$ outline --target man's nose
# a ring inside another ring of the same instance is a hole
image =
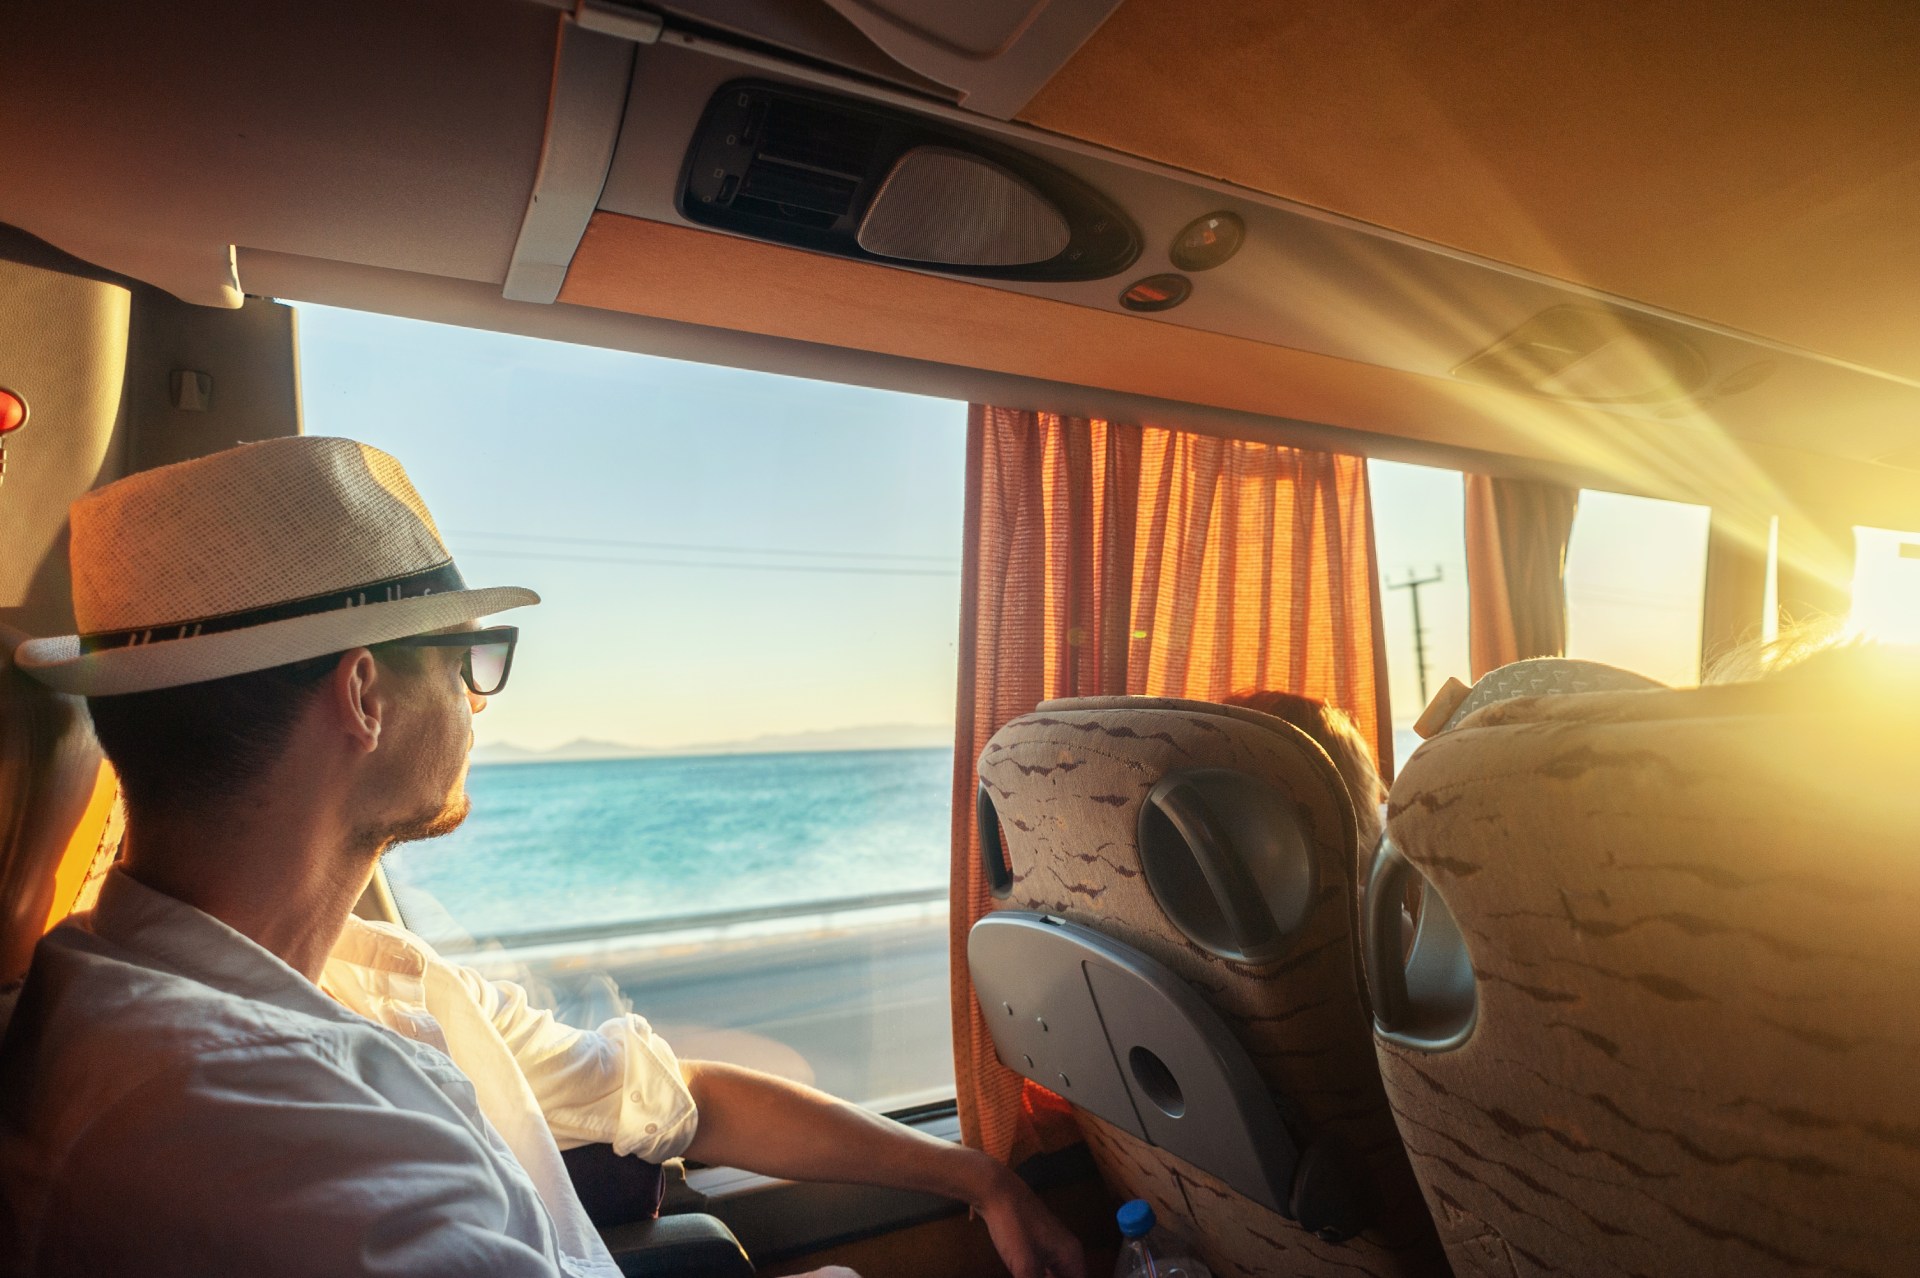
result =
[[[486,697],[467,690],[466,694],[471,712],[476,715],[486,709],[488,702]]]

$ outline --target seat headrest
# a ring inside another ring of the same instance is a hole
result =
[[[1441,731],[1451,729],[1487,706],[1512,699],[1567,694],[1658,689],[1666,686],[1639,674],[1599,662],[1564,658],[1535,658],[1511,663],[1489,672],[1473,685],[1447,718]]]
[[[24,973],[32,948],[51,921],[69,912],[117,854],[122,827],[117,780],[98,746],[85,705],[78,697],[55,692],[15,669],[10,654],[28,635],[0,624],[0,813],[7,818],[0,822],[0,982]]]

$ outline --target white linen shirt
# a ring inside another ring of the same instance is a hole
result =
[[[614,1276],[619,1273],[569,1183],[558,1145],[600,1141],[657,1162],[690,1143],[698,1119],[673,1054],[638,1015],[618,1018],[586,1033],[531,1008],[522,989],[451,964],[403,929],[351,919],[316,986],[272,954],[214,918],[112,871],[93,911],[70,920],[41,940],[0,1049],[0,1265],[30,1274],[182,1274]]]

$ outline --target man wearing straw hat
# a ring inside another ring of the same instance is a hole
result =
[[[930,1138],[808,1089],[731,1065],[680,1061],[637,1015],[576,1031],[529,1007],[521,990],[448,963],[410,933],[350,915],[385,847],[450,831],[463,819],[472,716],[506,685],[518,632],[476,619],[539,602],[530,590],[468,587],[398,462],[354,441],[303,437],[259,443],[126,478],[83,497],[72,509],[73,604],[82,634],[22,644],[16,664],[54,689],[85,695],[129,808],[127,848],[92,909],[43,939],[0,1044],[0,1258],[27,1273],[617,1275],[569,1182],[557,1145],[603,1141],[652,1162],[683,1154],[775,1175],[916,1187],[972,1203],[1016,1276],[1082,1278],[1078,1246],[1015,1175],[982,1154]]]

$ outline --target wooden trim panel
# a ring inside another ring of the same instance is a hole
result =
[[[559,297],[562,303],[1115,391],[1575,466],[1623,491],[1700,502],[1764,518],[1798,505],[1848,510],[1862,520],[1870,510],[1911,513],[1920,474],[1841,461],[1791,449],[1736,442],[1715,429],[1619,417],[1461,382],[1418,375],[942,278],[601,211],[592,220]]]

